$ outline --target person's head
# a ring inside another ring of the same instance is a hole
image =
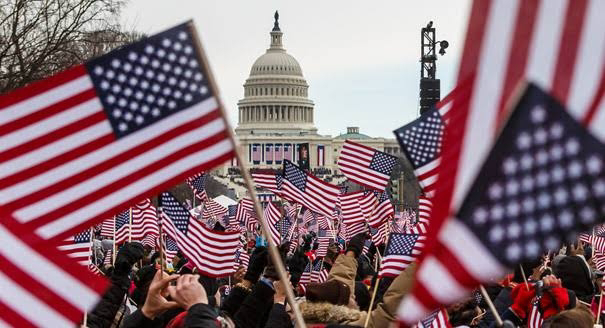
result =
[[[590,311],[587,307],[579,303],[577,304],[579,305],[572,309],[563,311],[552,317],[549,321],[549,328],[592,328],[594,324],[592,313]]]
[[[513,282],[518,283],[524,283],[523,273],[528,280],[532,274],[533,275],[535,270],[539,270],[541,263],[541,258],[537,258],[533,260],[528,260],[523,262],[519,265],[517,265],[515,269],[513,278]],[[521,267],[523,270],[522,272]]]

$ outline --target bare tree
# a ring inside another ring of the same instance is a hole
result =
[[[119,11],[124,4],[124,0],[0,0],[0,93],[22,86],[84,61],[89,58],[106,52],[114,48],[139,37],[136,33],[128,33],[121,31],[118,21]]]

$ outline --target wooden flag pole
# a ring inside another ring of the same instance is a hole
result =
[[[129,228],[128,237],[128,241],[131,242],[132,234],[132,207],[130,207],[129,210]]]
[[[600,293],[599,306],[597,312],[597,317],[595,323],[598,324],[599,324],[600,317],[602,310],[601,310],[603,298],[603,291],[602,289]]]
[[[254,203],[254,208],[259,220],[261,227],[264,236],[270,236],[267,222],[263,215],[263,211],[257,196],[252,179],[245,164],[244,158],[241,153],[241,149],[227,118],[226,112],[219,95],[219,91],[212,74],[202,47],[199,41],[199,37],[194,25],[191,21],[187,24],[193,37],[193,42],[197,49],[198,58],[207,73],[208,84],[216,99],[225,124],[227,133],[228,133],[233,146],[236,158],[246,185],[248,192]],[[269,253],[276,270],[286,292],[287,299],[293,311],[296,320],[297,326],[301,328],[306,326],[292,290],[288,285],[289,280],[277,246],[271,238],[267,238],[269,246]]]
[[[529,287],[527,279],[523,268],[521,264],[519,264],[519,265],[523,279],[527,290],[529,291]]]
[[[112,265],[115,265],[116,253],[117,249],[116,240],[116,217],[114,214],[113,232],[113,237],[112,256]]]
[[[158,224],[159,228],[159,239],[160,267],[163,272],[164,270],[164,251],[163,247],[164,243],[163,236],[163,226],[161,217],[162,213],[162,208],[160,203],[159,205],[159,199],[158,201],[158,205],[156,208],[156,216],[159,220]]]
[[[371,317],[372,309],[375,299],[377,293],[377,289],[381,279],[381,277],[378,277],[375,282],[375,284],[371,299],[368,310],[366,316],[365,322],[364,324],[364,328],[366,328],[368,325],[370,317]]]
[[[484,300],[485,300],[496,321],[498,327],[502,327],[503,326],[503,322],[501,318],[489,296],[483,285],[480,285],[479,288]]]

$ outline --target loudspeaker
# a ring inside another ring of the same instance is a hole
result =
[[[430,79],[422,78],[420,81],[420,114],[422,114],[427,110],[433,107],[440,99],[440,79]]]

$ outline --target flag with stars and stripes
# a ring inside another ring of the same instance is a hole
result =
[[[441,304],[450,304],[467,295],[469,289],[505,272],[522,261],[536,258],[547,251],[558,249],[563,241],[574,242],[580,232],[588,230],[594,225],[601,222],[605,216],[605,172],[604,168],[605,146],[569,114],[561,104],[533,84],[529,84],[522,95],[465,196],[458,211],[441,228],[434,247],[428,250],[424,260],[417,270],[417,292],[423,294],[404,300],[401,312],[405,314],[405,306],[412,306],[415,310],[432,308]],[[449,287],[447,295],[425,293]],[[464,269],[450,271],[457,266]],[[457,288],[450,288],[455,281]],[[444,279],[433,279],[437,275]],[[434,226],[432,217],[430,227]]]
[[[115,217],[111,217],[111,218],[105,220],[101,223],[101,227],[100,236],[111,238],[113,238],[113,235],[115,227]]]
[[[282,175],[278,172],[264,172],[256,172],[251,174],[254,181],[258,188],[259,187],[265,189],[271,192],[276,195],[280,195],[281,183],[277,181],[282,179],[280,179]]]
[[[144,199],[144,200],[136,204],[132,208],[132,214],[131,239],[134,240],[143,241],[148,236],[159,236],[159,230],[156,208],[151,203],[150,199]]]
[[[298,284],[301,285],[305,285],[311,283],[311,278],[312,266],[313,268],[311,261],[309,261],[305,267],[302,274]]]
[[[367,192],[372,193],[375,200],[374,203],[375,205],[370,215],[368,222],[371,227],[382,227],[389,219],[394,217],[395,211],[388,194],[386,191],[381,192],[372,192]],[[363,211],[363,204],[362,209]]]
[[[82,232],[64,240],[58,247],[58,249],[65,253],[68,256],[82,265],[88,266],[91,262],[91,250],[92,242],[91,231],[92,230],[88,229]]]
[[[338,160],[338,168],[349,180],[368,188],[380,191],[384,191],[390,180],[390,176],[394,168],[398,161],[396,157],[386,153],[364,145],[349,140],[345,140],[340,152]]]
[[[234,149],[209,70],[203,59],[192,21],[145,38],[48,78],[1,96],[0,103],[0,202],[4,212],[14,215],[14,224],[26,224],[28,230],[43,238],[57,242],[125,209],[130,205],[160,190],[174,185],[195,173],[223,164],[234,156]]]
[[[314,212],[323,214],[328,216],[332,216],[339,193],[339,187],[326,182],[309,173],[304,171],[287,159],[284,163],[283,181],[281,191],[285,197],[303,205]]]
[[[447,312],[445,308],[443,308],[434,311],[424,319],[417,323],[416,328],[450,328],[452,327],[449,321]]]
[[[278,246],[281,244],[280,241],[281,240],[280,236],[280,232],[277,225],[282,216],[279,208],[273,203],[269,202],[265,209],[263,213],[264,218],[269,228],[270,237],[274,244]]]
[[[185,180],[192,190],[197,199],[199,199],[202,203],[207,201],[208,197],[205,188],[205,182],[208,176],[204,173],[199,173]]]
[[[579,240],[586,243],[590,244],[592,248],[596,251],[605,251],[605,236],[594,234],[583,233],[579,235]]]
[[[316,260],[315,266],[314,264],[310,277],[311,284],[312,283],[322,283],[326,281],[328,277],[329,273],[327,269],[325,269],[323,263],[324,265],[323,260]]]
[[[79,254],[78,248],[60,250],[55,247],[49,247],[49,243],[34,234],[24,237],[18,226],[4,225],[9,219],[2,214],[0,218],[0,240],[2,244],[0,248],[0,289],[4,295],[0,296],[0,326],[13,327],[74,327],[81,321],[83,314],[90,310],[100,301],[108,284],[106,279],[92,273],[86,265],[79,265],[77,260],[85,258],[90,252],[90,229],[77,235],[71,241],[72,245],[85,244],[89,246],[81,250],[85,253],[71,259],[66,253]]]
[[[236,220],[241,222],[245,222],[247,217],[251,216],[254,211],[254,202],[249,198],[242,198],[239,202],[237,206],[237,209],[235,217]]]
[[[228,209],[224,207],[212,199],[208,199],[204,204],[204,209],[202,212],[202,218],[207,219],[212,218],[219,219],[221,218],[228,213]]]
[[[114,241],[117,245],[127,241],[131,230],[130,221],[130,210],[128,209],[118,214],[115,218],[115,239]]]
[[[335,235],[335,231],[331,230],[319,230],[317,236],[318,247],[316,252],[316,256],[319,257],[324,257],[328,254],[327,253],[330,243],[330,241],[334,239]]]
[[[391,233],[383,256],[380,270],[378,275],[381,277],[396,277],[412,263],[416,260],[421,251],[426,238],[424,235],[408,233]]]
[[[240,248],[236,251],[235,256],[234,267],[234,271],[236,271],[241,267],[245,268],[247,270],[249,264],[250,256],[246,251],[246,250]]]
[[[388,223],[386,222],[377,228],[370,227],[369,231],[370,233],[372,242],[377,246],[381,245],[385,242],[388,235]]]
[[[190,214],[178,201],[173,195],[167,192],[160,193],[158,202],[162,209],[161,214],[162,223],[166,234],[176,241],[176,243],[187,259],[193,262],[200,272],[211,277],[220,277],[232,273],[234,260],[233,255],[238,247],[240,246],[239,233],[235,232],[224,232],[214,231],[208,228],[201,222],[193,218]]]
[[[366,194],[362,191],[358,191],[356,192],[348,193],[340,196],[340,208],[343,222],[348,225],[361,224],[365,225],[366,222],[373,211],[376,203],[376,197],[370,193]],[[362,211],[361,205],[362,201],[367,206]],[[368,216],[366,219],[366,213]]]
[[[161,241],[164,253],[164,258],[167,262],[171,262],[178,252],[179,250],[177,243],[173,238],[166,234],[165,233]]]
[[[532,301],[532,307],[527,320],[527,327],[530,328],[541,328],[543,324],[543,318],[540,307],[540,301],[542,297],[541,295],[537,295]]]
[[[453,104],[452,100],[459,92],[456,90],[441,101],[437,103],[435,108],[430,109],[425,112],[417,119],[394,131],[396,137],[404,154],[412,166],[418,181],[424,194],[429,196],[433,195],[436,187],[437,174],[441,160],[441,149],[444,130],[449,111]]]
[[[276,225],[276,227],[280,235],[281,244],[282,243],[286,242],[290,232],[290,227],[291,229],[292,225],[288,219],[288,218],[284,217],[278,221]]]

